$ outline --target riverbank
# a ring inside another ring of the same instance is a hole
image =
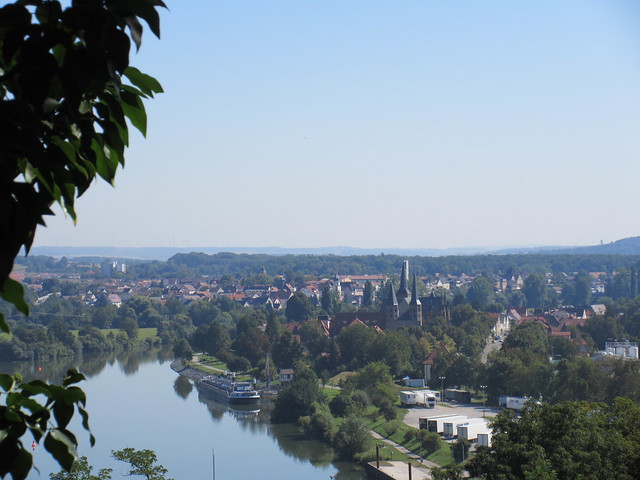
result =
[[[431,468],[438,468],[439,465],[424,458],[413,452],[391,439],[384,436],[370,428],[368,431],[376,444],[384,443],[385,447],[382,453],[384,459],[380,463],[380,471],[392,478],[399,480],[408,478],[409,464],[413,470],[413,479],[426,479],[431,478],[430,472]],[[171,363],[171,369],[180,375],[188,378],[197,383],[208,374],[204,371],[196,369],[189,365],[185,365],[182,361],[176,360]],[[225,372],[214,367],[203,365],[196,361],[199,368],[206,370],[214,374],[221,374]],[[375,462],[370,462],[368,469],[375,468]]]

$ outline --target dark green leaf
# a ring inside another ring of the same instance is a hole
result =
[[[134,86],[138,87],[141,91],[152,97],[154,93],[162,93],[163,91],[161,84],[152,76],[143,73],[134,67],[130,66],[124,71],[124,75],[131,81]]]
[[[19,311],[25,315],[29,315],[29,308],[24,299],[24,290],[22,284],[8,277],[4,282],[0,295],[4,300],[13,304]]]
[[[139,50],[140,46],[141,46],[143,27],[135,16],[126,16],[125,21],[129,27],[131,34],[133,40],[136,45],[136,50]]]
[[[74,461],[77,457],[76,446],[64,432],[56,429],[51,429],[45,438],[44,445],[47,451],[50,452],[63,469],[69,470],[72,466]]]
[[[123,102],[122,105],[122,109],[124,113],[129,119],[134,127],[139,130],[142,135],[146,137],[147,117],[143,102],[140,98],[128,92],[124,91],[122,93]]]
[[[31,454],[23,448],[21,448],[11,467],[12,480],[25,480],[32,466],[33,460]]]
[[[11,375],[5,374],[0,374],[0,386],[4,391],[8,391],[13,387],[14,383],[14,379]]]
[[[35,380],[27,383],[21,384],[22,391],[29,394],[29,396],[41,394],[49,397],[51,393],[50,385],[49,385],[44,382],[40,380]]]
[[[89,421],[89,416],[87,412],[82,408],[78,406],[78,410],[82,418],[82,425],[84,429],[90,432]],[[90,433],[90,442],[92,447],[95,443],[95,439],[94,436]]]
[[[86,380],[85,376],[76,369],[69,369],[66,373],[65,377],[63,380],[63,385],[68,386]]]
[[[70,405],[65,402],[57,401],[53,406],[53,413],[57,423],[60,428],[66,428],[73,415],[74,411],[73,405]]]

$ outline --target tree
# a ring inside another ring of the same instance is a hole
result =
[[[387,332],[384,335],[378,335],[375,339],[371,346],[371,359],[384,362],[390,369],[393,375],[400,376],[405,374],[410,371],[411,348],[408,339],[406,335],[397,331]]]
[[[439,434],[425,430],[420,431],[420,442],[422,447],[426,450],[427,454],[431,454],[435,452],[442,446],[443,442]]]
[[[335,436],[334,445],[339,457],[345,460],[352,460],[359,453],[366,451],[369,447],[371,443],[371,437],[363,420],[356,416],[351,416],[346,418],[340,426],[338,431]]]
[[[548,337],[541,324],[532,322],[528,322],[520,325],[509,333],[503,344],[504,350],[515,349],[520,349],[532,354],[542,356],[546,356],[548,352]]]
[[[77,458],[70,470],[62,470],[57,473],[51,473],[49,476],[51,480],[108,480],[112,478],[111,475],[112,469],[108,468],[99,469],[97,476],[92,474],[93,467],[88,464],[88,460],[86,456]]]
[[[584,272],[581,272],[575,277],[574,282],[574,291],[573,304],[577,306],[585,306],[590,304],[591,296],[591,278],[589,274]]]
[[[272,352],[273,359],[276,365],[281,368],[290,368],[296,360],[300,358],[302,354],[302,346],[299,340],[297,340],[289,330],[283,330],[277,340],[273,347]]]
[[[231,339],[228,330],[219,321],[215,320],[205,329],[205,335],[204,339],[200,339],[203,344],[205,350],[212,355],[217,356],[228,347],[231,342]]]
[[[277,396],[271,418],[273,423],[288,423],[297,421],[301,417],[313,414],[313,404],[322,398],[322,394],[319,387],[317,376],[309,366],[299,360],[294,367],[294,380],[282,390]]]
[[[193,356],[193,352],[191,347],[189,343],[186,339],[180,339],[173,345],[173,352],[175,357],[185,362],[190,362]]]
[[[640,456],[637,449],[640,436],[636,427],[640,419],[640,408],[632,402],[618,399],[612,408],[600,403],[564,402],[553,405],[546,404],[529,406],[519,415],[507,410],[500,412],[493,422],[493,432],[492,447],[480,447],[467,465],[472,477],[480,477],[488,480],[537,479],[576,479],[593,480],[612,477],[622,480],[630,480],[637,477]]]
[[[452,464],[444,467],[432,469],[431,472],[433,480],[462,480],[465,478],[463,469],[461,465],[456,464]]]
[[[169,471],[161,465],[156,465],[157,457],[154,451],[146,449],[141,450],[137,450],[133,448],[126,448],[122,450],[112,451],[112,455],[114,459],[130,464],[131,467],[127,475],[131,476],[136,475],[142,476],[149,480],[172,480],[166,479],[165,474]]]
[[[365,283],[363,293],[363,297],[362,302],[364,306],[368,307],[372,306],[373,302],[374,290],[372,282],[368,279]]]
[[[303,292],[297,292],[287,301],[285,313],[288,321],[293,322],[302,322],[311,319],[314,312],[314,308],[308,297]]]
[[[269,349],[269,341],[267,335],[260,329],[256,327],[251,327],[239,335],[234,344],[235,349],[237,353],[249,359],[253,365],[257,365],[260,360],[264,358]]]
[[[467,299],[474,309],[479,310],[485,310],[487,306],[494,301],[494,296],[493,287],[487,278],[483,276],[479,276],[473,281],[467,293]]]
[[[338,343],[343,361],[350,368],[360,368],[367,364],[370,354],[370,348],[375,340],[376,336],[376,332],[371,328],[363,324],[354,324],[341,330],[338,336]]]
[[[367,365],[358,371],[357,374],[349,378],[348,384],[354,388],[366,392],[373,404],[379,407],[390,402],[394,403],[396,398],[393,381],[389,367],[381,362],[372,362]]]
[[[322,288],[321,301],[321,307],[324,312],[329,315],[333,315],[338,309],[338,305],[340,301],[339,297],[337,292],[335,291],[327,284]]]
[[[138,322],[135,318],[129,317],[125,317],[120,323],[120,329],[124,331],[129,339],[136,339],[138,335],[139,331],[139,327]]]
[[[614,299],[618,299],[624,297],[629,297],[631,294],[631,271],[627,268],[618,268],[612,277],[605,287],[605,293]]]
[[[527,306],[536,308],[538,307],[542,307],[545,301],[547,292],[547,282],[545,276],[540,273],[532,273],[525,279],[522,291],[523,291],[527,301]]]
[[[73,2],[63,9],[60,2],[51,0],[25,0],[0,7],[0,174],[0,296],[24,314],[29,314],[22,286],[8,277],[15,259],[23,247],[29,253],[38,225],[44,225],[44,216],[53,214],[51,208],[56,202],[75,221],[75,200],[85,192],[98,176],[112,184],[118,165],[124,165],[124,152],[128,142],[128,121],[144,135],[146,131],[146,115],[142,100],[162,91],[158,81],[128,65],[131,40],[140,48],[142,33],[141,18],[155,35],[159,37],[159,16],[156,8],[165,6],[161,0],[137,0],[126,2],[95,0]],[[51,405],[42,407],[31,398],[33,388],[46,391],[45,396],[57,395],[55,386],[45,384],[16,386],[16,379],[3,374],[2,388],[15,388],[22,393],[6,408],[19,410],[25,402],[40,413],[40,419],[30,419],[23,414],[4,416],[0,446],[0,477],[11,473],[14,479],[24,479],[32,466],[31,455],[19,440],[24,432],[31,431],[38,442],[45,436],[45,447],[65,469],[70,469],[75,458],[76,438],[66,430],[68,419],[57,416],[63,427],[51,427],[40,421],[45,417],[49,418]],[[84,401],[84,395],[68,397],[65,412]],[[0,331],[9,332],[5,318],[0,312]],[[76,373],[68,375],[62,383],[80,381]]]
[[[301,340],[310,353],[315,356],[327,351],[329,343],[329,341],[319,321],[309,320],[301,324],[299,331]]]

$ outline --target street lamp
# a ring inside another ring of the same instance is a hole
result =
[[[441,402],[445,401],[444,400],[444,381],[446,378],[446,376],[441,376],[437,377],[441,380]]]
[[[485,417],[485,413],[486,409],[485,410],[486,395],[486,391],[487,385],[480,385],[480,387],[483,391],[483,418]]]
[[[380,467],[379,463],[380,459],[380,449],[384,447],[386,445],[382,444],[376,444],[376,468],[379,469]]]

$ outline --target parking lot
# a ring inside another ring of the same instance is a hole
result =
[[[470,418],[479,418],[483,417],[483,406],[476,404],[458,404],[454,402],[445,402],[437,404],[435,408],[411,407],[403,419],[404,423],[418,429],[419,419],[441,415],[464,415]],[[485,407],[485,417],[493,417],[498,413],[499,408],[493,407]]]

